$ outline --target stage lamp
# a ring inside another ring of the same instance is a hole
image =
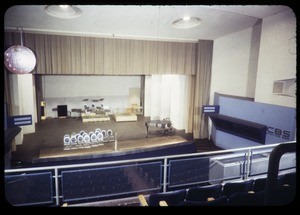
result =
[[[22,32],[22,28],[18,26],[17,30],[20,29],[21,39],[21,45],[18,45],[12,46],[5,51],[4,56],[4,63],[7,69],[11,72],[17,74],[26,74],[31,72],[34,68],[36,64],[36,58],[33,52],[28,48],[24,46],[23,47]]]

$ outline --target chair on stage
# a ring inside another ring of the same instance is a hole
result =
[[[107,131],[106,130],[102,130],[101,132],[103,136],[103,142],[105,143],[109,141],[109,136],[107,135]]]
[[[95,130],[95,134],[97,132],[101,132],[101,129],[100,128],[96,128]]]
[[[100,132],[98,131],[94,134],[96,134],[98,142],[100,145],[103,145],[102,141],[103,143],[103,134]]]
[[[76,135],[74,134],[72,134],[70,138],[71,142],[71,149],[77,149],[77,142]]]
[[[83,136],[84,145],[83,143],[84,147],[85,148],[90,148],[91,147],[90,144],[90,137],[86,132]]]
[[[64,137],[63,141],[64,143],[64,150],[70,150],[71,146],[70,148],[71,144],[71,140],[69,135],[67,133]]]
[[[109,142],[113,142],[115,139],[114,135],[111,129],[109,129],[107,130],[108,140]]]
[[[95,133],[93,132],[91,133],[90,131],[90,136],[91,146],[94,147],[98,146],[98,145],[97,142],[98,144],[98,139]]]
[[[84,145],[84,140],[82,135],[80,134],[76,135],[77,137],[77,144],[78,148],[83,148],[84,147],[83,143]]]

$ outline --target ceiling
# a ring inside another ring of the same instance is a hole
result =
[[[289,7],[280,5],[279,6],[271,5],[266,6],[254,5],[241,6],[235,5],[231,6],[227,5],[221,6],[203,6],[199,5],[191,6],[157,6],[135,5],[131,6],[113,5],[75,5],[82,10],[82,14],[78,17],[70,19],[63,19],[51,16],[45,12],[45,5],[19,5],[8,8],[4,17],[4,26],[6,31],[16,31],[17,27],[21,26],[24,32],[40,33],[64,35],[72,35],[121,38],[156,40],[185,41],[196,41],[199,39],[213,40],[228,34],[246,29],[252,26],[259,20],[287,10],[292,10]],[[197,17],[201,19],[200,25],[189,29],[180,29],[172,27],[172,22],[185,16]]]

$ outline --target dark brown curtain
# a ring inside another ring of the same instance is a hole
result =
[[[193,133],[194,139],[201,139],[208,138],[208,120],[207,116],[202,113],[202,105],[209,105],[209,100],[211,80],[211,69],[212,65],[213,47],[213,41],[199,40],[198,44],[197,57],[197,67],[195,79],[194,107],[193,120]]]
[[[44,77],[43,75],[39,75],[35,74],[34,76],[36,91],[36,100],[37,116],[37,121],[40,122],[41,120],[41,102],[44,98],[43,97],[44,94],[43,89],[44,88],[43,85],[43,81]]]

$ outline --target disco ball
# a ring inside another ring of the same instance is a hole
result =
[[[26,74],[31,72],[34,68],[36,64],[36,59],[34,53],[28,48],[24,46],[20,45],[16,45],[9,48],[8,48],[4,54],[4,63],[7,69],[11,72],[17,74]]]

